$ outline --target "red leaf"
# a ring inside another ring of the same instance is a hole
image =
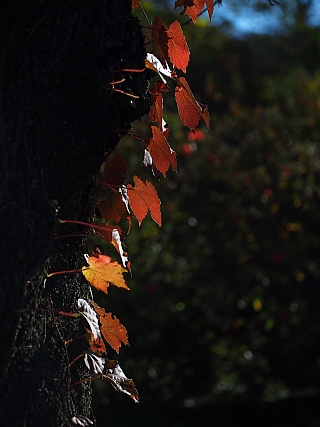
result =
[[[181,13],[181,15],[188,14],[195,24],[197,16],[201,13],[203,9],[205,4],[207,5],[208,13],[211,22],[212,15],[214,10],[214,0],[176,0],[174,10],[178,7],[184,7],[184,9]]]
[[[126,165],[125,161],[118,151],[114,156],[112,160],[108,160],[108,158],[105,162],[104,173],[104,180],[106,184],[113,185],[122,185],[126,177],[127,166]]]
[[[109,243],[113,242],[112,241],[112,234],[113,230],[116,226],[108,224],[101,223],[97,223],[97,227],[98,226],[101,228],[95,231],[96,234],[100,235],[103,239]]]
[[[174,67],[181,69],[185,74],[186,68],[188,64],[190,55],[189,49],[187,44],[179,22],[176,19],[170,26],[167,32],[168,40],[168,51],[169,57]]]
[[[103,337],[114,350],[118,353],[122,343],[125,345],[128,345],[128,338],[126,329],[112,313],[106,313],[104,309],[99,307],[93,300],[91,304],[98,315],[101,325],[100,329]]]
[[[152,32],[153,44],[153,52],[159,59],[164,66],[166,66],[166,61],[168,58],[168,37],[167,32],[168,28],[164,25],[160,17],[156,16],[153,21],[151,28]]]
[[[195,130],[201,118],[202,117],[205,122],[207,127],[209,128],[210,118],[207,106],[197,102],[185,78],[182,77],[177,80],[177,86],[175,90],[175,98],[177,103],[179,115],[185,126],[189,127],[191,130]]]
[[[163,111],[163,98],[161,92],[161,88],[162,90],[165,86],[166,85],[162,81],[158,81],[152,88],[150,91],[152,94],[152,104],[150,108],[150,112],[149,113],[151,122],[157,122],[161,131],[162,131]]]
[[[161,221],[160,200],[156,191],[153,185],[148,181],[134,176],[133,178],[135,186],[129,184],[127,187],[128,191],[128,195],[131,208],[139,223],[140,226],[142,221],[146,216],[149,210],[154,221],[161,227]]]
[[[214,10],[214,0],[205,0],[205,2],[207,6],[208,11],[208,15],[210,20],[211,21]]]
[[[124,202],[122,193],[119,191],[110,191],[106,200],[104,200],[97,205],[103,217],[108,222],[112,220],[118,223],[122,219],[127,219],[130,226],[130,214],[128,210],[125,202]]]
[[[139,3],[138,0],[132,0],[132,11],[137,7],[139,7]]]
[[[165,176],[167,171],[171,165],[172,169],[177,172],[177,164],[176,153],[170,147],[164,135],[159,128],[155,126],[151,126],[152,133],[152,137],[149,142],[148,146],[148,150],[152,157],[153,162],[157,169]]]

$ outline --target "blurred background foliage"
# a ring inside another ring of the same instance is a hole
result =
[[[202,126],[193,133],[184,128],[178,117],[173,96],[169,93],[165,98],[165,118],[171,128],[169,142],[178,154],[178,174],[168,173],[167,179],[153,180],[162,201],[163,225],[161,229],[148,217],[139,228],[136,222],[126,240],[134,276],[128,282],[131,292],[111,288],[108,297],[98,294],[95,300],[115,314],[128,329],[131,347],[120,350],[120,355],[109,354],[109,358],[118,358],[125,373],[135,381],[143,404],[168,402],[179,407],[198,408],[205,404],[273,402],[293,398],[318,397],[320,390],[320,228],[320,29],[307,25],[307,11],[301,7],[301,14],[295,11],[276,34],[255,34],[240,38],[230,35],[230,26],[213,27],[201,19],[197,26],[185,25],[184,29],[191,53],[187,79],[198,101],[209,104],[211,123],[209,132]],[[126,137],[119,148],[134,174],[140,169],[144,144]],[[102,382],[96,382],[96,395],[101,409],[114,399],[112,389]],[[146,7],[150,20],[157,13],[169,24],[178,17],[166,9],[153,11],[147,2]],[[135,132],[148,134],[148,120],[136,124]],[[142,172],[150,179],[151,171]]]

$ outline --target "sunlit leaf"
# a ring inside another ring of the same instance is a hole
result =
[[[167,32],[168,40],[168,53],[170,60],[175,67],[182,70],[185,74],[187,66],[189,62],[190,52],[186,41],[179,22],[176,19],[169,27]]]
[[[191,130],[195,130],[201,118],[205,121],[206,126],[209,127],[210,119],[208,107],[197,102],[185,78],[183,76],[177,80],[177,86],[175,90],[175,98],[177,103],[179,115],[185,126],[189,127]]]
[[[97,314],[94,310],[89,303],[88,303],[83,299],[78,299],[78,308],[80,312],[87,321],[90,327],[90,329],[93,335],[94,339],[96,339],[101,336],[99,322]]]
[[[102,291],[107,294],[109,285],[112,284],[118,287],[123,288],[129,290],[128,286],[127,286],[123,277],[123,272],[127,272],[127,270],[121,266],[118,262],[105,255],[99,254],[97,257],[95,256],[88,257],[87,261],[89,265],[88,267],[84,266],[82,268],[82,272],[85,277],[91,285],[97,289]]]
[[[140,225],[142,221],[146,216],[148,211],[150,211],[151,216],[158,225],[161,226],[161,221],[160,200],[156,191],[153,185],[148,181],[140,178],[136,176],[133,177],[135,186],[134,187],[130,184],[127,186],[130,206]]]
[[[152,134],[147,147],[151,155],[154,165],[165,177],[170,165],[174,171],[177,171],[177,164],[176,153],[172,150],[167,141],[164,135],[159,128],[155,126],[151,126]]]
[[[94,309],[99,316],[99,320],[101,325],[101,333],[110,346],[119,354],[119,349],[122,343],[126,345],[130,344],[128,342],[127,330],[111,312],[106,313],[104,309],[99,307],[95,302],[91,302]]]
[[[114,227],[112,231],[112,240],[111,242],[118,252],[120,256],[124,267],[129,269],[129,263],[128,256],[127,252],[123,249],[124,244],[123,239],[123,234],[122,230],[118,227]]]
[[[99,375],[103,374],[104,369],[105,367],[105,363],[106,359],[93,353],[94,352],[88,351],[84,356],[84,362],[90,372]]]
[[[190,17],[193,21],[195,23],[198,16],[202,11],[204,8],[205,4],[207,5],[208,15],[210,19],[211,20],[214,9],[214,0],[176,0],[174,10],[178,7],[184,7],[184,9],[181,13],[182,15],[186,14],[190,16]]]
[[[171,71],[166,61],[163,66],[161,62],[155,55],[151,53],[147,53],[147,57],[145,61],[145,63],[146,67],[156,72],[164,83],[165,83],[166,85],[167,81],[164,77],[168,77],[172,79],[175,75],[172,70]]]

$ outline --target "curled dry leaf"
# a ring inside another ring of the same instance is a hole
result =
[[[159,76],[166,85],[167,81],[165,77],[173,78],[175,77],[175,73],[170,69],[166,61],[163,66],[161,62],[155,55],[151,53],[147,53],[147,56],[145,62],[146,67],[154,71],[159,74]]]
[[[113,386],[116,390],[124,393],[129,395],[133,399],[135,403],[138,403],[139,401],[138,393],[132,380],[127,378],[116,360],[106,360],[105,365],[104,372],[102,378],[106,378]]]
[[[84,362],[90,372],[95,374],[98,375],[102,375],[104,371],[106,359],[95,354],[92,351],[88,351],[84,356]]]
[[[112,240],[111,242],[118,252],[121,258],[123,266],[127,268],[130,272],[130,264],[128,258],[127,253],[123,248],[124,243],[123,242],[123,234],[122,230],[118,227],[113,227],[112,234]]]
[[[101,336],[99,322],[97,314],[91,306],[83,299],[78,299],[78,308],[80,312],[87,321],[90,327],[90,329],[93,335],[94,339],[96,339]]]
[[[143,156],[142,165],[145,169],[146,168],[150,167],[153,175],[155,177],[159,180],[161,175],[160,176],[160,172],[156,167],[153,162],[153,160],[148,150],[145,147]]]
[[[91,306],[86,301],[82,299],[78,299],[78,307],[80,312],[87,321],[89,325],[90,329],[85,328],[87,333],[86,337],[91,349],[95,352],[99,354],[106,353],[106,349],[103,341],[100,329],[99,320],[97,314]]]
[[[143,167],[145,168],[154,166],[153,165],[153,161],[151,156],[148,150],[146,149],[144,150],[143,161]]]
[[[98,254],[100,255],[96,256],[87,257],[87,261],[89,265],[88,267],[84,266],[82,268],[82,272],[85,277],[91,285],[97,289],[102,291],[107,294],[109,285],[112,284],[118,287],[123,288],[129,290],[128,286],[127,286],[123,277],[123,272],[127,272],[127,270],[121,266],[118,262],[105,255]]]
[[[85,427],[90,426],[94,424],[92,420],[89,419],[89,418],[82,415],[79,415],[75,416],[69,417],[69,421],[72,426],[83,427]]]
[[[119,391],[129,395],[137,404],[139,401],[138,393],[132,380],[127,378],[123,371],[116,360],[111,360],[98,356],[91,352],[85,353],[84,360],[85,364],[91,373],[93,373],[97,375],[101,375],[102,379],[107,379],[117,391]]]
[[[91,303],[98,316],[101,326],[100,330],[103,337],[114,350],[118,353],[122,343],[125,345],[129,345],[127,333],[127,330],[111,312],[106,313],[104,309],[100,307],[94,302]]]

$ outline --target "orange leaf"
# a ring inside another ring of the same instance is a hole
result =
[[[152,157],[153,162],[157,169],[165,176],[167,171],[171,165],[172,169],[177,172],[177,164],[176,153],[170,147],[165,137],[159,128],[155,126],[151,126],[152,133],[152,137],[149,142],[148,149]]]
[[[207,105],[200,104],[197,102],[185,78],[182,77],[177,80],[177,86],[175,90],[175,98],[177,103],[179,115],[185,126],[189,127],[191,130],[195,130],[201,118],[202,117],[205,122],[207,127],[209,128],[210,118]]]
[[[156,16],[153,21],[151,28],[152,32],[153,43],[153,52],[159,59],[164,66],[166,66],[166,61],[168,58],[168,37],[167,32],[168,28],[164,25],[160,17]]]
[[[205,4],[207,5],[208,13],[211,22],[212,15],[214,10],[214,0],[176,0],[174,10],[178,7],[184,7],[184,9],[181,13],[181,15],[188,14],[195,24],[197,16],[201,13],[203,9]]]
[[[188,64],[190,55],[189,49],[187,44],[179,22],[176,19],[169,27],[167,32],[168,40],[168,51],[169,57],[174,67],[181,69],[185,74],[186,68]]]
[[[108,288],[110,284],[129,290],[126,284],[122,274],[123,272],[127,272],[127,270],[121,266],[118,262],[105,255],[99,254],[97,257],[95,256],[88,257],[87,261],[90,267],[82,266],[82,272],[85,277],[91,285],[97,289],[102,291],[108,294]]]
[[[131,208],[139,223],[140,226],[142,221],[146,216],[149,209],[152,219],[161,227],[161,221],[160,200],[156,191],[153,185],[148,181],[134,176],[133,178],[135,186],[129,184],[127,187],[128,191],[128,195]]]
[[[118,319],[109,312],[107,314],[104,309],[99,307],[96,303],[92,301],[91,304],[98,315],[101,326],[100,330],[104,338],[113,349],[118,353],[122,343],[125,345],[129,345],[128,340],[127,331],[125,327],[120,323]]]

